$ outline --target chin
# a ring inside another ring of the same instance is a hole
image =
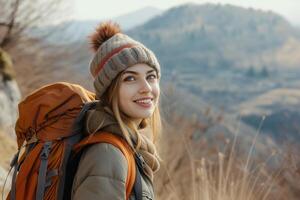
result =
[[[129,116],[133,118],[139,119],[143,119],[151,117],[153,113],[153,111],[142,111],[140,112],[136,112],[132,113],[131,112]]]
[[[143,119],[148,118],[153,114],[151,113],[146,113],[148,114],[144,113],[146,114],[138,114],[134,115],[134,118]]]
[[[128,115],[133,118],[140,119],[148,118],[149,117],[153,114],[154,110],[153,107],[147,109],[143,108],[138,107],[140,106],[135,106],[135,105],[131,107],[128,107],[127,111],[126,109]]]

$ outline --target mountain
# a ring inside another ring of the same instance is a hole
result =
[[[212,68],[227,69],[233,67],[246,70],[252,67],[258,69],[265,67],[277,68],[288,67],[294,68],[298,66],[300,62],[300,44],[299,40],[300,36],[299,31],[280,15],[269,11],[268,12],[249,8],[248,9],[231,5],[205,4],[188,4],[172,8],[158,15],[154,16],[143,24],[134,27],[125,32],[129,35],[141,41],[154,50],[163,66],[165,70],[170,71],[207,73]]]
[[[123,30],[127,30],[144,23],[153,17],[158,15],[162,13],[162,10],[154,7],[146,7],[141,9],[140,9],[127,14],[122,15],[111,19],[87,20],[75,20],[64,22],[58,25],[52,26],[48,26],[40,28],[33,30],[31,30],[31,34],[38,37],[43,35],[47,33],[52,33],[46,39],[48,42],[61,44],[62,43],[67,43],[74,42],[80,40],[86,40],[86,38],[102,20],[111,20],[120,24]]]
[[[276,55],[276,53],[283,53],[286,57],[293,51],[285,52],[280,51],[284,45],[296,45],[299,49],[299,39],[297,35],[297,30],[291,26],[289,22],[279,15],[272,12],[243,8],[231,5],[203,4],[186,4],[186,5],[175,7],[156,17],[141,26],[132,29],[128,33],[135,38],[144,42],[152,48],[159,56],[162,63],[169,69],[180,69],[185,65],[184,71],[191,70],[199,72],[212,67],[228,68],[233,67],[246,67],[252,66],[260,68],[264,65],[269,65],[281,67],[281,63],[283,55]],[[299,64],[299,58],[298,62],[293,64]]]
[[[284,87],[299,87],[298,76],[300,72],[300,32],[281,16],[272,12],[239,7],[231,5],[205,4],[186,4],[168,10],[144,23],[125,32],[143,43],[155,52],[162,66],[163,79],[172,80],[178,87],[182,87],[190,92],[199,96],[216,107],[222,107],[227,111],[234,111],[236,106],[244,101],[274,89]],[[88,49],[87,42],[81,42],[86,44],[75,54],[81,57],[80,61],[73,64],[74,70],[83,73],[88,73],[87,65],[92,54]],[[78,46],[78,42],[69,45],[68,49],[74,49]]]
[[[163,87],[162,90],[165,91],[162,97],[162,102],[161,100],[162,108],[163,118],[176,129],[175,132],[182,130],[182,134],[187,134],[184,132],[190,132],[190,137],[196,141],[206,139],[209,145],[221,147],[220,148],[226,144],[226,140],[233,141],[237,135],[239,146],[242,150],[247,152],[250,148],[253,139],[257,133],[257,129],[259,126],[253,126],[243,122],[233,114],[217,108],[204,101],[201,97],[186,91],[181,88],[176,88],[172,83],[168,83],[168,86]],[[259,134],[255,145],[259,153],[266,152],[268,148],[277,148],[272,139],[268,136]]]
[[[242,103],[238,109],[241,114],[242,121],[249,125],[254,127],[258,127],[261,120],[262,116],[266,116],[261,130],[266,133],[273,136],[279,144],[280,143],[288,141],[293,142],[300,140],[300,128],[299,124],[300,116],[300,89],[294,89],[282,88],[272,90],[248,101]]]
[[[300,73],[300,39],[299,30],[291,25],[286,19],[276,13],[248,8],[248,9],[231,5],[207,4],[187,4],[172,8],[142,25],[131,29],[127,33],[136,39],[141,41],[154,51],[161,62],[163,73],[168,74],[165,78],[176,82],[178,86],[200,96],[207,102],[230,111],[238,104],[252,97],[279,87],[298,87],[297,77]]]

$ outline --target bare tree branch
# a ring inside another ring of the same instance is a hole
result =
[[[10,25],[8,23],[4,22],[0,22],[0,26],[4,26],[8,27]]]
[[[12,9],[13,7],[11,14],[10,21],[8,25],[8,28],[5,35],[4,36],[1,42],[0,43],[0,47],[2,47],[6,45],[10,40],[12,38],[10,38],[12,31],[12,30],[14,27],[15,22],[17,13],[19,6],[20,0],[16,0],[13,4],[12,2]]]
[[[26,39],[30,39],[32,31],[33,31],[40,27],[62,19],[68,17],[67,13],[69,9],[62,9],[68,6],[70,1],[60,0],[20,0],[13,0],[9,1],[5,0],[0,0],[0,47],[4,49],[9,49],[17,45],[22,45],[23,43],[18,41],[25,41]],[[49,36],[49,32],[45,33],[41,33]],[[57,30],[54,31],[57,32]]]

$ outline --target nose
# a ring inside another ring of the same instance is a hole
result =
[[[152,87],[151,86],[147,80],[143,80],[142,79],[141,84],[139,92],[142,93],[147,93],[152,91]]]

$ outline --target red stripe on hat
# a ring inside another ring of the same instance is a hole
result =
[[[117,48],[112,51],[102,59],[102,60],[99,64],[96,70],[95,76],[99,75],[98,74],[109,59],[113,56],[121,51],[125,48],[130,48],[136,45],[132,44],[127,44],[122,46],[121,46]]]

